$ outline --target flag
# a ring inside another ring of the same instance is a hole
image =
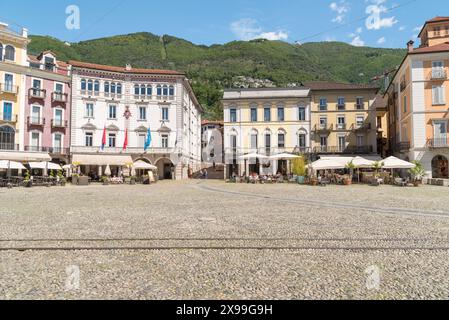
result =
[[[151,130],[152,129],[148,128],[146,140],[145,141],[144,150],[147,151],[151,145],[152,139],[151,134]]]
[[[123,147],[123,151],[126,151],[127,150],[128,142],[128,129],[126,129],[125,132],[125,138]]]
[[[101,150],[104,151],[106,144],[106,127],[104,127],[103,135],[102,140]]]

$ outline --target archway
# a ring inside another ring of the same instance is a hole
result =
[[[14,150],[15,148],[15,131],[12,127],[8,126],[1,126],[0,129],[0,150]]]
[[[166,158],[159,158],[155,163],[155,165],[158,169],[159,180],[169,179],[173,179],[174,175],[174,165],[170,159]]]
[[[439,155],[435,157],[434,157],[432,161],[432,177],[435,178],[444,179],[448,179],[449,177],[449,163],[447,158],[443,156]]]

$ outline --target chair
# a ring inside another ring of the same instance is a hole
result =
[[[395,178],[394,181],[394,185],[403,187],[407,186],[407,182],[405,181],[401,178]]]

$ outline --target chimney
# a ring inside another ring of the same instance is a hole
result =
[[[408,52],[410,52],[408,53],[413,52],[414,48],[414,41],[412,40],[410,40],[407,44]]]
[[[22,28],[22,37],[27,38],[28,38],[28,29],[24,28]]]
[[[126,68],[125,66],[126,71],[131,71],[132,67],[131,64],[126,64]]]

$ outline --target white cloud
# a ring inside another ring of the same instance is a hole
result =
[[[371,0],[371,4],[366,7],[366,13],[370,16],[366,20],[365,25],[368,30],[378,30],[382,28],[389,28],[399,22],[394,16],[386,18],[382,17],[382,15],[388,13],[388,9],[383,5],[387,0]]]
[[[359,37],[361,36],[357,36],[352,40],[351,45],[359,47],[364,46],[365,46],[365,42]]]
[[[398,27],[400,28],[397,30],[402,31],[406,30],[406,26],[400,26],[402,27]]]
[[[360,27],[356,29],[356,31],[358,34],[362,33],[363,30],[362,27]]]
[[[339,1],[341,2],[332,2],[330,5],[330,9],[337,14],[335,18],[331,21],[334,22],[339,23],[343,23],[346,17],[346,16],[350,9],[350,5],[344,0]]]
[[[378,39],[377,43],[380,44],[384,44],[386,42],[386,38],[384,37],[382,37]]]
[[[287,40],[289,36],[287,32],[282,30],[272,31],[264,31],[260,26],[257,20],[249,18],[245,18],[240,20],[232,22],[230,26],[232,32],[241,40],[247,41],[256,39],[279,40]]]

